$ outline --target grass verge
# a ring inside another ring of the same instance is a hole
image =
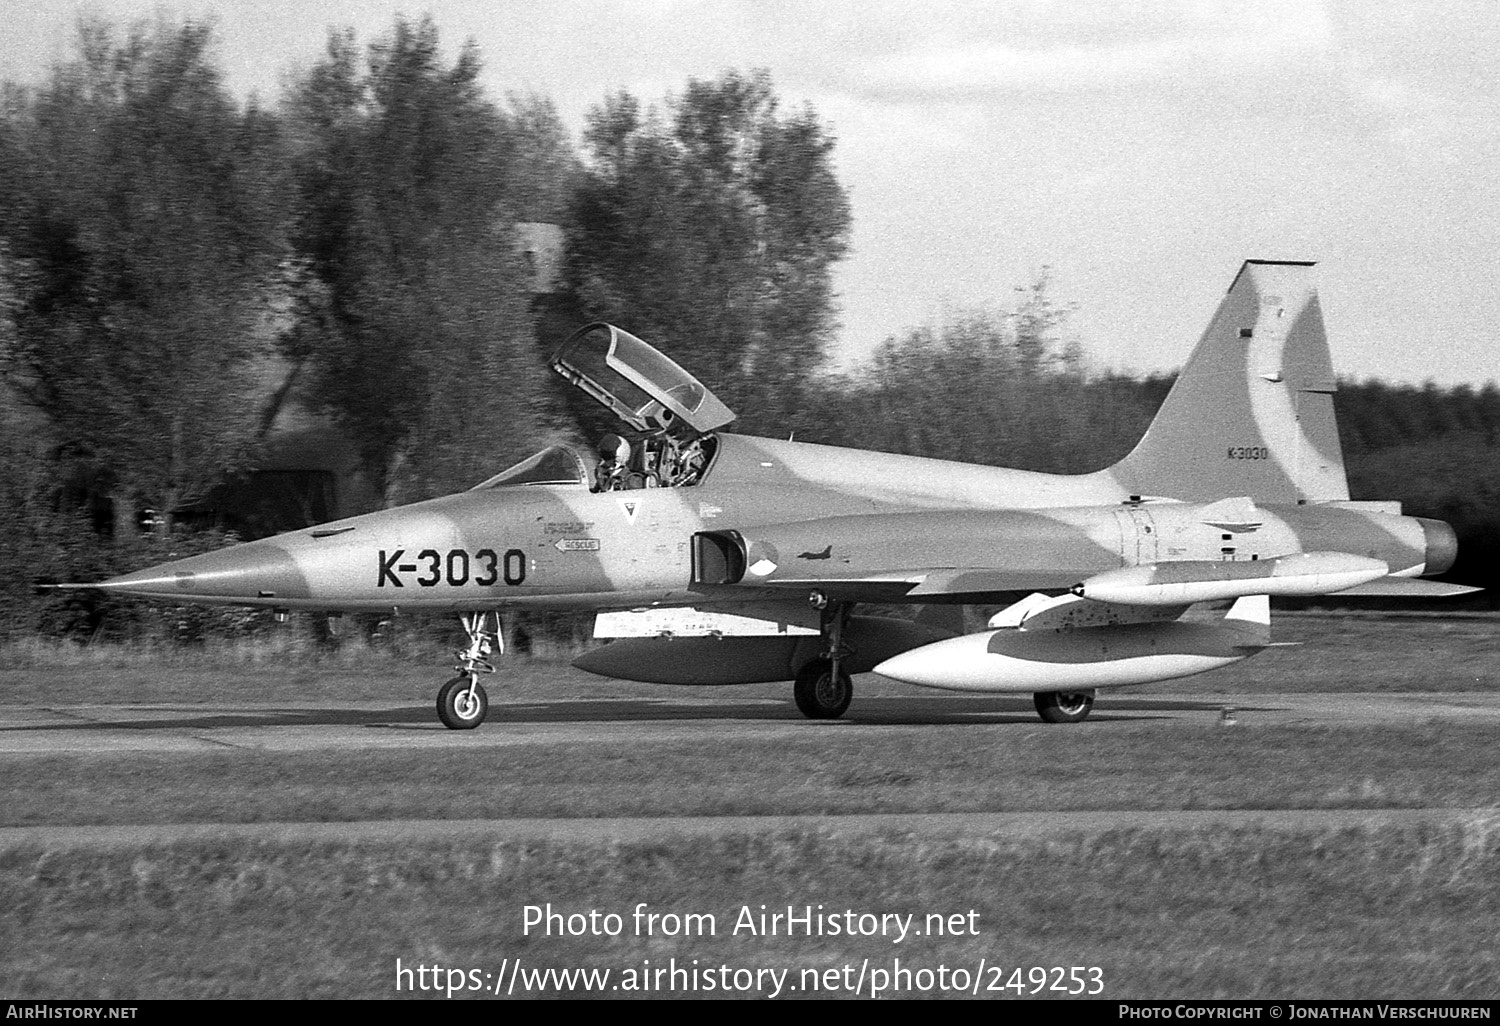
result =
[[[288,753],[252,750],[5,757],[0,763],[7,784],[0,796],[0,825],[363,820],[367,819],[740,815],[1131,809],[1489,807],[1500,803],[1500,764],[1493,759],[1493,727],[1443,721],[1409,725],[1172,729],[1148,720],[1101,729],[972,725],[810,730],[803,736],[737,737],[727,730],[710,745],[688,740],[582,740],[570,735],[484,748],[364,749]]]
[[[935,971],[964,968],[988,996],[1018,967],[1099,966],[1106,998],[1493,998],[1500,971],[1493,930],[1500,913],[1500,827],[1491,819],[1461,825],[1292,834],[1245,830],[1181,833],[1128,830],[1039,842],[997,838],[927,839],[907,833],[855,838],[808,831],[656,843],[249,844],[193,843],[100,852],[20,849],[0,853],[0,984],[15,998],[296,997],[397,997],[396,963],[480,972],[460,982],[483,981],[520,959],[525,970],[593,968],[611,971],[605,994],[648,966],[785,970],[782,996],[808,996],[811,976],[833,969],[845,988],[861,967],[931,972],[910,977],[900,996],[936,996]],[[766,936],[733,930],[744,907],[756,914],[820,904],[825,912],[927,914],[963,914],[964,930],[950,936]],[[549,904],[559,912],[621,915],[620,936],[547,936],[523,931],[524,906]],[[658,913],[712,915],[693,936],[637,933],[630,913],[641,901]],[[531,993],[585,995],[554,980]],[[695,993],[682,976],[673,996]]]

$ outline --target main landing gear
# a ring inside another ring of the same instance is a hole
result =
[[[478,679],[482,675],[496,672],[489,658],[491,654],[503,654],[504,648],[499,612],[460,613],[462,625],[469,638],[469,646],[454,655],[459,662],[454,668],[459,674],[442,685],[436,703],[438,717],[447,728],[458,730],[475,728],[485,720],[488,708],[488,695]]]
[[[853,606],[847,602],[830,602],[822,592],[814,591],[810,597],[810,603],[821,612],[821,631],[824,642],[824,654],[805,665],[797,674],[794,685],[794,699],[799,710],[809,719],[836,719],[846,711],[852,699],[853,690],[851,676],[842,669],[841,662],[854,651],[842,639]]]
[[[1068,723],[1079,722],[1087,718],[1093,706],[1095,694],[1092,690],[1074,692],[1040,692],[1034,694],[1034,702],[1036,710],[1043,720],[1050,723]]]

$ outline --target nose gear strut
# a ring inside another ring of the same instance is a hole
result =
[[[478,679],[482,675],[496,672],[489,656],[504,654],[504,644],[499,613],[495,610],[460,614],[461,624],[469,639],[468,647],[454,653],[458,663],[454,668],[458,675],[446,682],[439,691],[436,704],[439,718],[449,729],[472,729],[484,721],[488,708],[488,695]]]

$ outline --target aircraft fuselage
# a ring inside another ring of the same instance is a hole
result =
[[[727,597],[722,583],[694,575],[694,536],[729,528],[744,544],[747,571],[733,584],[734,602],[754,599],[747,588],[760,588],[766,598],[790,598],[788,590],[812,581],[851,601],[899,601],[914,588],[913,574],[952,569],[946,585],[923,593],[923,602],[1023,590],[1066,588],[1091,575],[1124,567],[1179,561],[1259,561],[1295,553],[1335,550],[1384,561],[1397,576],[1431,573],[1444,545],[1432,522],[1392,514],[1373,504],[1266,505],[1134,500],[1106,472],[1067,477],[861,451],[725,435],[717,466],[699,486],[591,492],[586,484],[540,484],[484,488],[330,523],[169,563],[107,582],[112,587],[159,599],[326,611],[475,610],[517,607],[576,609],[708,604]],[[988,577],[960,579],[990,567]]]

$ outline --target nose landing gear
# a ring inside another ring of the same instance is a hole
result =
[[[487,692],[479,682],[480,675],[496,672],[489,658],[491,654],[503,654],[504,646],[499,613],[490,611],[460,614],[461,623],[469,639],[468,647],[455,653],[458,663],[454,668],[459,674],[442,685],[437,697],[436,706],[439,719],[448,728],[458,730],[475,728],[485,720],[488,709]]]

